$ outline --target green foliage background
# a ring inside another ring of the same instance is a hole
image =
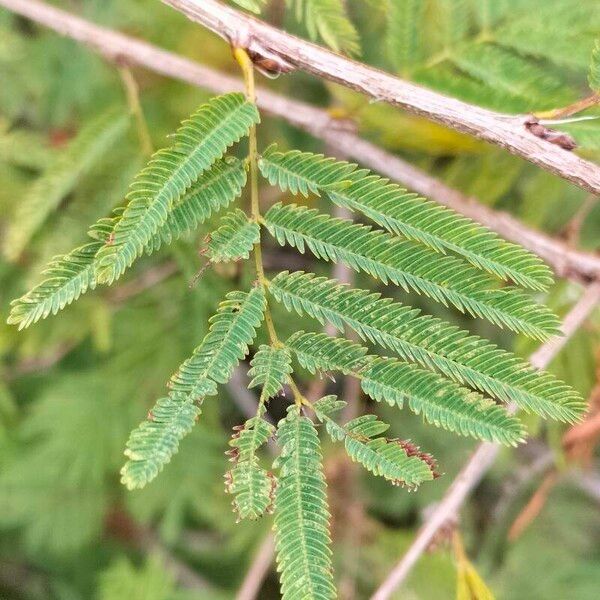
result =
[[[202,419],[163,474],[144,490],[127,492],[118,482],[127,435],[164,390],[164,382],[204,335],[207,321],[224,294],[252,276],[226,264],[207,271],[195,286],[189,285],[203,262],[197,253],[202,237],[215,223],[202,224],[198,240],[183,240],[138,263],[117,287],[88,294],[58,318],[45,320],[21,333],[5,323],[9,302],[40,280],[40,269],[51,257],[84,242],[86,228],[120,202],[131,179],[144,161],[128,111],[118,70],[88,50],[0,9],[0,225],[4,248],[0,260],[0,360],[0,597],[10,599],[164,600],[232,597],[269,526],[268,517],[254,524],[235,524],[222,482],[231,427],[244,418],[227,391],[205,402]],[[363,60],[470,102],[510,113],[552,109],[589,94],[587,75],[592,49],[600,31],[600,12],[594,0],[539,0],[388,2],[352,0],[347,8],[360,36]],[[300,74],[260,83],[356,119],[361,133],[484,203],[514,213],[526,223],[554,235],[567,236],[576,215],[586,214],[575,243],[591,251],[600,247],[600,207],[578,189],[503,152],[423,120]],[[505,511],[497,512],[498,502],[527,455],[506,449],[465,510],[462,523],[469,552],[497,596],[511,599],[596,598],[600,579],[600,516],[596,503],[567,478],[553,492],[541,516],[514,545],[506,542],[507,528],[539,481],[518,488]],[[424,508],[437,500],[472,448],[474,443],[423,425],[420,418],[379,405],[367,407],[392,425],[393,435],[411,439],[437,456],[444,476],[412,495],[355,469],[326,445],[325,462],[330,484],[337,577],[352,581],[358,598],[368,597],[412,538]],[[143,38],[222,70],[237,72],[227,46],[156,0],[82,0],[55,3],[97,22]],[[165,135],[210,96],[203,91],[135,69],[154,146],[166,145]],[[551,369],[587,397],[594,384],[598,318],[571,340]],[[448,598],[454,595],[455,571],[450,553],[444,547],[421,559],[402,598]],[[418,296],[409,301],[527,356],[533,344],[446,310]],[[262,146],[275,139],[281,148],[327,151],[318,142],[279,121],[264,119],[260,132]],[[579,140],[582,156],[600,159],[600,125],[593,120],[563,127]],[[543,299],[562,315],[581,292],[575,284],[560,282]],[[273,2],[266,5],[264,17],[304,36],[305,27]],[[560,424],[528,424],[560,454]],[[281,313],[282,336],[311,327],[307,320]],[[286,269],[295,256],[272,246],[266,260]],[[276,578],[271,574],[259,597],[278,598]],[[20,206],[29,197],[37,209],[34,217]],[[356,527],[343,527],[358,511]],[[284,416],[283,404],[273,412],[276,418]],[[194,577],[182,577],[182,564]]]

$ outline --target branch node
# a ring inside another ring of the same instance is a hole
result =
[[[557,131],[542,125],[537,117],[531,115],[525,120],[524,125],[527,130],[537,137],[547,141],[569,151],[574,150],[577,146],[576,141],[568,134]]]
[[[237,32],[235,38],[230,40],[232,48],[241,48],[245,50],[257,70],[262,74],[270,78],[275,78],[282,74],[289,73],[296,70],[296,66],[276,53],[264,47],[260,41],[253,37],[249,28],[244,28]]]

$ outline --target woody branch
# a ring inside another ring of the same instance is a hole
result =
[[[401,183],[410,189],[453,209],[487,226],[507,239],[518,243],[539,255],[550,264],[558,275],[584,281],[595,279],[600,275],[600,257],[568,247],[565,243],[530,228],[508,214],[494,210],[450,187],[423,171],[343,128],[323,109],[259,88],[257,92],[257,103],[263,111],[279,117],[321,139],[332,148]],[[158,73],[218,93],[243,89],[243,81],[137,39],[97,25],[37,0],[0,0],[0,5],[92,48],[111,61],[139,65]]]

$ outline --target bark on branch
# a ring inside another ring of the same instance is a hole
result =
[[[234,45],[240,45],[256,56],[265,56],[362,93],[376,100],[391,104],[456,130],[497,145],[595,194],[600,194],[600,166],[582,159],[576,155],[532,134],[526,126],[527,116],[502,114],[457,100],[402,80],[382,71],[362,64],[300,39],[229,7],[216,0],[161,0],[166,4],[213,31]]]
[[[456,517],[462,505],[493,464],[501,448],[498,444],[484,442],[479,445],[453,481],[440,502],[428,517],[410,547],[372,597],[371,600],[388,600],[394,592],[403,582],[415,564],[431,543],[439,529]],[[565,317],[562,328],[564,336],[551,339],[530,356],[531,365],[541,370],[547,366],[584,322],[600,302],[600,283],[595,283],[588,287],[578,302]],[[511,406],[511,413],[517,407]]]
[[[493,210],[449,187],[428,174],[349,131],[343,129],[326,111],[298,101],[287,98],[264,89],[258,89],[258,107],[272,115],[279,117],[321,139],[340,152],[419,193],[453,209],[485,225],[507,239],[520,244],[539,255],[550,264],[558,275],[586,281],[598,278],[600,274],[600,256],[571,249],[562,242],[529,228],[510,215]],[[99,26],[36,0],[0,0],[0,5],[92,48],[110,60],[139,65],[169,77],[218,93],[243,89],[243,83],[237,78],[226,75],[142,41]]]

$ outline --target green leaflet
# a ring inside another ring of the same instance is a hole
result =
[[[97,284],[95,273],[97,263],[96,256],[98,252],[105,244],[123,209],[115,210],[116,217],[101,219],[93,225],[88,233],[95,241],[77,248],[65,255],[54,259],[44,272],[46,279],[22,297],[12,301],[8,323],[19,325],[19,329],[25,328],[41,319],[56,313],[77,299],[89,289],[94,289]],[[242,162],[236,159],[227,159],[217,162],[207,171],[203,173],[169,215],[167,220],[146,246],[145,251],[148,255],[159,249],[163,243],[170,243],[174,240],[193,230],[213,213],[232,202],[240,193],[246,181],[246,173]]]
[[[6,257],[10,260],[17,260],[31,239],[46,219],[57,207],[61,201],[73,188],[77,183],[113,145],[126,130],[128,119],[120,109],[111,109],[92,120],[83,127],[73,141],[49,163],[46,169],[32,185],[25,197],[19,202],[14,218],[4,240],[3,247]]]
[[[94,274],[94,258],[103,243],[95,241],[77,248],[65,255],[54,259],[47,267],[43,273],[47,278],[23,296],[11,302],[11,311],[7,320],[8,323],[18,325],[19,330],[26,328],[39,320],[55,314],[77,299],[89,289],[95,289],[96,281]]]
[[[537,370],[516,356],[477,336],[472,335],[429,315],[421,315],[418,310],[365,290],[350,288],[333,280],[301,272],[281,272],[271,281],[268,288],[271,294],[288,309],[312,316],[322,323],[330,322],[342,333],[346,324],[353,328],[362,338],[398,353],[403,359],[417,362],[424,367],[436,370],[460,383],[465,383],[506,402],[513,401],[526,411],[569,422],[577,420],[585,409],[585,403],[577,392],[547,372]]]
[[[508,445],[515,445],[523,440],[524,430],[518,419],[508,415],[504,409],[488,399],[448,381],[433,373],[393,359],[384,359],[366,355],[366,349],[347,340],[330,337],[324,334],[298,332],[287,340],[286,345],[296,354],[301,365],[313,373],[317,370],[337,370],[360,379],[363,391],[375,400],[402,407],[406,399],[411,411],[422,415],[428,422],[453,432],[483,440],[499,442]]]
[[[248,103],[242,94],[232,93],[214,98],[199,108],[174,134],[172,147],[155,152],[148,164],[138,175],[131,185],[127,198],[127,206],[115,226],[111,240],[98,254],[97,278],[104,283],[111,283],[119,277],[144,250],[146,246],[167,220],[173,206],[192,185],[202,173],[224,154],[228,147],[246,135],[251,126],[259,122],[259,115],[255,105]]]
[[[256,452],[262,446],[272,437],[275,431],[275,427],[270,423],[262,418],[258,416],[247,420],[243,426],[235,428],[236,432],[233,436],[229,443],[233,450],[229,453],[237,462],[249,462],[254,460]]]
[[[413,489],[425,481],[433,480],[437,476],[435,462],[430,455],[422,452],[410,442],[382,437],[375,437],[386,431],[390,427],[373,415],[365,415],[354,419],[343,425],[339,425],[333,420],[332,414],[340,406],[331,395],[316,402],[314,406],[317,417],[324,423],[328,432],[334,441],[343,441],[347,452],[353,461],[360,463],[366,469],[375,475],[384,477],[395,485],[402,485]]]
[[[129,459],[121,470],[121,481],[130,490],[143,487],[155,478],[165,465],[178,450],[179,443],[184,436],[190,432],[201,411],[196,405],[183,394],[172,393],[167,397],[160,399],[149,413],[147,419],[140,424],[137,429],[133,430],[127,443],[125,454]]]
[[[424,53],[422,34],[422,23],[425,12],[425,3],[421,0],[387,0],[386,15],[387,20],[386,43],[388,55],[392,64],[401,75],[405,76],[409,75],[411,70],[422,60]]]
[[[261,157],[259,164],[262,173],[272,184],[296,194],[308,195],[309,191],[318,194],[323,191],[338,205],[360,212],[392,233],[420,242],[442,254],[451,251],[461,255],[474,265],[505,280],[512,280],[519,285],[540,290],[546,289],[553,281],[550,269],[536,256],[521,247],[503,240],[493,232],[473,221],[437,204],[419,197],[392,183],[352,164],[311,153],[295,151],[282,153],[277,151],[275,146],[270,146]]]
[[[268,230],[282,245],[288,243],[303,253],[306,247],[317,257],[328,261],[343,262],[357,271],[363,271],[386,283],[391,281],[408,291],[412,289],[445,305],[451,304],[462,311],[535,338],[544,340],[559,332],[559,320],[546,306],[535,304],[528,296],[515,289],[492,289],[489,278],[456,258],[437,254],[419,245],[347,220],[332,218],[317,211],[292,205],[275,204],[264,217]]]
[[[44,136],[34,133],[24,128],[22,129],[16,129],[8,132],[0,131],[0,162],[4,162],[32,169],[45,169],[52,161],[53,153]]]
[[[252,378],[249,384],[248,388],[262,386],[261,397],[262,402],[278,394],[292,372],[291,359],[289,352],[286,348],[277,348],[265,345],[261,345],[250,363],[252,368],[248,371],[248,376]]]
[[[286,0],[286,5],[290,8],[294,6],[297,20],[304,23],[311,39],[316,40],[319,36],[329,46],[336,51],[351,54],[360,54],[359,38],[356,30],[347,15],[343,0]]]
[[[254,246],[260,239],[260,229],[258,223],[249,219],[247,215],[240,209],[235,209],[224,216],[218,229],[209,234],[206,249],[206,255],[213,262],[224,262],[248,258]]]
[[[296,356],[301,366],[313,374],[319,371],[339,371],[346,375],[359,374],[375,357],[368,354],[368,350],[361,345],[342,338],[333,338],[324,333],[313,333],[300,331],[289,337],[285,344]]]
[[[247,179],[244,163],[235,157],[226,157],[216,162],[196,180],[169,213],[166,221],[148,243],[144,251],[149,254],[157,250],[164,244],[169,244],[195,229],[212,215],[228,205],[241,194]]]
[[[283,191],[290,191],[294,194],[301,194],[306,197],[312,192],[317,195],[322,191],[341,184],[346,185],[351,183],[357,169],[357,165],[332,158],[296,150],[285,152],[277,151],[277,144],[271,144],[260,157],[258,163],[261,172],[271,185],[277,186]]]
[[[228,453],[235,465],[226,475],[226,490],[235,496],[233,503],[234,510],[240,519],[256,519],[271,510],[276,482],[273,476],[260,466],[256,452],[273,434],[276,428],[258,416],[247,420],[243,427],[238,427],[229,444],[233,448]]]
[[[266,304],[264,290],[260,287],[255,287],[248,293],[236,291],[229,293],[224,301],[219,306],[218,311],[210,320],[210,329],[201,343],[194,351],[191,357],[184,362],[170,380],[169,387],[175,392],[187,395],[190,400],[201,400],[204,396],[216,394],[217,384],[227,383],[239,361],[248,353],[248,347],[252,342],[256,334],[256,330],[262,321]]]
[[[401,408],[406,400],[410,410],[417,414],[422,414],[426,421],[437,426],[464,436],[469,436],[477,439],[515,446],[524,440],[525,430],[517,418],[509,416],[504,409],[492,401],[445,380],[431,372],[422,370],[393,359],[376,359],[360,372],[361,386],[364,392],[376,401],[383,401]]]
[[[300,415],[296,407],[291,406],[287,415],[278,425],[277,439],[281,452],[275,464],[279,470],[278,485],[275,500],[275,513],[274,524],[278,570],[280,574],[282,600],[331,600],[336,597],[331,556],[329,526],[329,512],[327,507],[326,488],[319,441],[316,429],[310,420]]]
[[[143,486],[154,478],[177,450],[180,441],[191,429],[200,412],[199,405],[205,396],[216,394],[217,383],[226,383],[240,359],[244,357],[262,319],[265,305],[264,290],[255,287],[250,293],[231,292],[220,305],[217,314],[212,317],[210,330],[192,356],[183,363],[176,374],[171,379],[169,396],[158,401],[146,420],[131,434],[125,454],[131,459],[122,469],[122,482],[132,489]]]
[[[545,97],[552,97],[558,103],[563,99],[568,101],[563,92],[564,87],[561,81],[542,69],[536,64],[512,52],[494,44],[487,44],[475,43],[466,46],[452,55],[452,60],[457,67],[472,77],[481,81],[487,86],[502,93],[521,98],[533,107],[537,106]]]
[[[234,496],[232,503],[233,509],[238,517],[238,521],[244,519],[254,520],[258,519],[266,513],[272,512],[273,499],[276,483],[275,478],[255,462],[241,461],[225,474],[226,491]]]

